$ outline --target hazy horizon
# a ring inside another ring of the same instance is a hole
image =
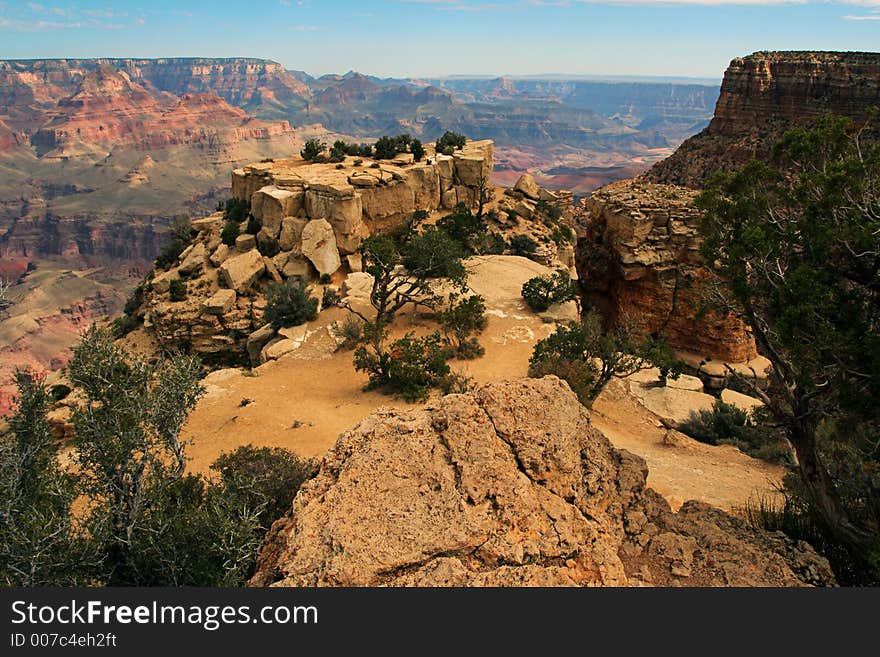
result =
[[[403,0],[314,2],[310,0],[268,0],[260,6],[222,0],[216,2],[67,0],[36,2],[0,0],[0,59],[208,57],[246,56],[277,61],[289,69],[305,71],[316,77],[353,70],[384,78],[495,77],[637,77],[718,80],[731,59],[761,50],[877,50],[880,39],[880,0],[516,0],[508,3],[459,0]]]

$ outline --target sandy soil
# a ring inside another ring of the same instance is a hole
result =
[[[220,370],[205,378],[207,393],[188,420],[185,436],[193,442],[188,451],[192,471],[205,471],[217,456],[240,445],[283,446],[304,456],[319,457],[334,444],[339,434],[379,407],[407,407],[404,401],[362,389],[367,376],[353,371],[351,352],[309,348],[308,340],[302,349],[265,364],[251,373],[240,370]],[[781,468],[746,456],[734,448],[703,445],[677,434],[674,446],[663,440],[668,433],[656,417],[640,405],[621,382],[613,382],[595,403],[594,422],[616,446],[645,457],[649,467],[649,484],[668,498],[675,508],[687,499],[700,499],[726,509],[735,509],[755,497],[772,495],[782,475]],[[487,354],[471,362],[454,362],[453,367],[481,383],[525,376],[534,343],[554,330],[523,305],[519,292],[523,281],[548,270],[527,259],[511,257],[477,257],[470,262],[472,290],[486,297],[489,323],[481,339]],[[398,335],[410,329],[421,333],[433,328],[429,320],[407,313],[399,318],[394,329]]]

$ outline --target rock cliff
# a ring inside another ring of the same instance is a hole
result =
[[[447,396],[422,410],[380,410],[343,434],[322,460],[320,472],[299,491],[289,515],[276,522],[265,540],[253,586],[628,586],[756,586],[834,585],[828,562],[803,543],[750,528],[744,521],[701,503],[689,501],[675,514],[661,496],[646,486],[647,469],[641,457],[613,448],[603,434],[590,425],[589,414],[564,382],[552,377],[486,385],[474,393]]]
[[[807,124],[826,113],[846,116],[856,121],[864,120],[869,108],[880,106],[880,53],[836,52],[759,52],[732,60],[725,74],[713,119],[705,130],[684,142],[672,156],[658,163],[644,175],[646,181],[701,188],[715,171],[737,168],[753,157],[768,159],[773,144],[790,127]]]
[[[697,192],[682,187],[625,181],[604,187],[584,201],[580,218],[584,231],[576,246],[576,266],[586,305],[600,309],[610,324],[627,321],[642,335],[661,335],[672,347],[697,354],[702,358],[734,362],[746,362],[756,357],[755,343],[739,319],[707,310],[700,286],[702,278],[698,228],[701,213],[692,206]]]

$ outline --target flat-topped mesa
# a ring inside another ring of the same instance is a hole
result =
[[[740,320],[735,317],[708,311],[701,294],[701,282],[706,277],[700,261],[698,226],[702,214],[692,205],[697,192],[681,187],[645,183],[638,181],[623,181],[600,189],[584,202],[581,218],[586,234],[577,242],[576,259],[579,279],[587,306],[598,308],[611,325],[626,320],[642,335],[660,335],[674,348],[708,359],[739,363],[750,361],[756,357],[755,343]]]
[[[451,156],[435,155],[430,145],[423,161],[414,163],[412,154],[403,153],[391,160],[375,161],[369,158],[349,157],[342,163],[311,163],[295,157],[254,164],[235,170],[232,175],[232,193],[235,198],[250,203],[252,214],[262,227],[264,240],[279,240],[285,218],[309,221],[323,219],[332,225],[337,247],[343,256],[355,253],[362,239],[371,234],[399,226],[418,210],[431,211],[454,208],[459,202],[474,208],[478,203],[481,183],[487,185],[493,169],[494,142],[485,140],[469,142]]]
[[[824,114],[845,116],[855,121],[863,121],[871,108],[880,105],[880,53],[840,52],[757,52],[749,56],[732,60],[726,71],[712,121],[706,129],[683,143],[672,156],[656,164],[642,177],[649,182],[677,184],[700,189],[716,170],[728,171],[740,167],[753,157],[765,160],[770,157],[772,146],[787,129],[808,124]],[[868,138],[879,137],[876,130]]]

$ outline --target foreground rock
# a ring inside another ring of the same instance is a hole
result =
[[[343,435],[324,459],[319,474],[299,491],[290,515],[276,522],[266,539],[253,586],[376,585],[425,586],[612,585],[770,585],[774,586],[829,585],[835,582],[827,562],[805,544],[749,528],[744,521],[697,502],[688,502],[674,514],[664,498],[645,486],[647,471],[641,458],[615,448],[591,425],[586,411],[563,381],[549,377],[488,385],[473,394],[447,396],[422,410],[380,410]]]

